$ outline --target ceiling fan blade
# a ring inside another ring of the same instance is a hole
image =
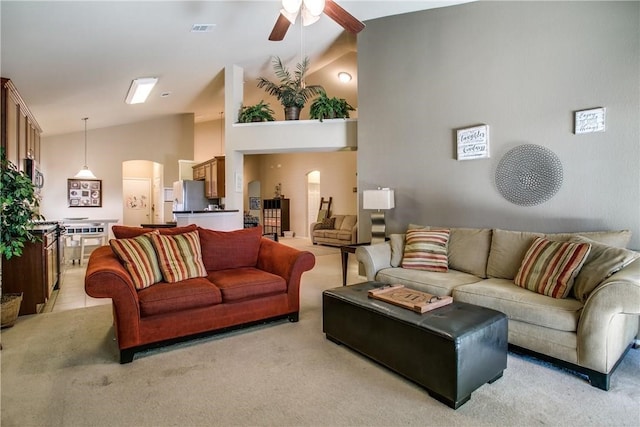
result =
[[[283,40],[286,34],[291,23],[282,13],[278,15],[277,20],[269,37],[269,41],[279,41]]]
[[[359,33],[366,25],[354,17],[334,1],[332,0],[325,0],[325,4],[324,13],[345,29],[347,31],[353,34]]]

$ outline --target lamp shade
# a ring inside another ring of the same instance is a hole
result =
[[[394,190],[387,188],[381,188],[383,189],[371,190],[363,190],[363,209],[371,209],[384,210],[391,209],[395,207],[394,198]]]

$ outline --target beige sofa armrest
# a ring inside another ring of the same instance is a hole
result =
[[[378,271],[382,269],[391,267],[390,260],[391,262],[391,247],[388,241],[383,243],[381,243],[365,246],[359,246],[355,252],[357,260],[364,265],[367,280],[371,281],[375,280],[375,277]]]
[[[640,313],[640,258],[602,282],[589,296],[583,308],[578,327],[578,364],[600,372],[607,373],[611,370],[628,345],[633,341],[638,331],[638,322],[637,317]]]

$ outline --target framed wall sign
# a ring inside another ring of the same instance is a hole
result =
[[[595,132],[605,132],[605,108],[603,107],[596,108],[585,110],[575,111],[574,122],[574,133],[579,134]]]
[[[72,179],[68,179],[67,187],[68,203],[68,207],[102,207],[102,180]]]
[[[484,158],[489,158],[489,125],[479,125],[473,127],[465,128],[457,130],[457,160],[468,160]]]
[[[261,210],[261,199],[258,197],[249,197],[249,202],[250,210]]]

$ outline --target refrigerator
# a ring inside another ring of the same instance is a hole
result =
[[[208,206],[209,201],[205,196],[205,181],[184,180],[180,180],[173,183],[173,197],[174,195],[173,211],[203,211]]]

